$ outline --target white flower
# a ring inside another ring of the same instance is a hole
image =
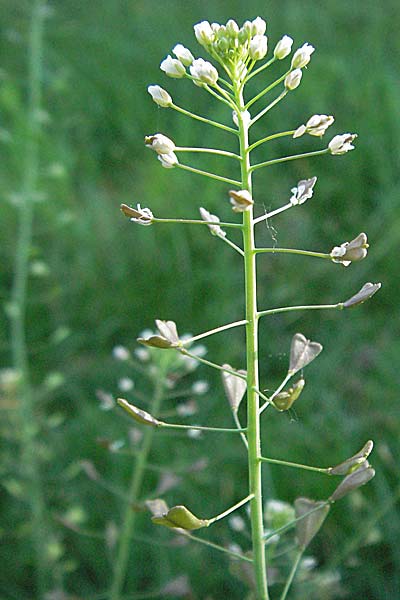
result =
[[[346,267],[350,265],[352,261],[358,261],[364,259],[367,255],[367,250],[369,246],[367,242],[367,236],[365,233],[361,233],[350,242],[346,242],[333,248],[330,254],[333,262],[342,263]]]
[[[252,27],[252,35],[255,36],[259,35],[261,36],[265,33],[266,29],[266,22],[260,17],[255,18],[251,23]]]
[[[129,360],[130,356],[129,350],[125,347],[121,345],[120,345],[113,347],[112,353],[113,357],[117,360],[124,361]]]
[[[202,395],[206,393],[209,389],[209,385],[207,381],[203,380],[199,380],[195,382],[194,382],[192,386],[192,393],[196,395]]]
[[[293,56],[291,65],[293,69],[303,68],[305,66],[310,62],[311,55],[315,49],[311,44],[305,43],[302,47],[297,50],[296,51]]]
[[[178,161],[177,157],[174,152],[169,152],[171,153],[164,154],[160,154],[158,155],[158,159],[161,163],[164,168],[173,168],[177,163],[178,165]]]
[[[226,31],[229,36],[233,38],[235,38],[238,36],[239,30],[238,24],[232,19],[231,19],[227,21],[226,26]]]
[[[141,362],[145,362],[149,360],[150,358],[150,352],[145,348],[138,348],[134,350],[135,357],[136,356]]]
[[[232,207],[233,212],[243,212],[249,209],[254,203],[254,202],[250,193],[248,190],[242,190],[238,191],[233,190],[229,191],[230,200]]]
[[[136,209],[132,207],[125,204],[121,204],[121,210],[130,220],[132,222],[147,226],[152,224],[152,219],[153,221],[154,216],[152,212],[149,208],[142,208],[138,203]]]
[[[158,154],[168,154],[175,151],[175,145],[173,141],[169,138],[162,134],[158,133],[151,136],[145,136],[145,142],[146,146],[154,150]]]
[[[167,58],[162,61],[160,65],[160,69],[166,73],[166,75],[172,78],[183,78],[186,74],[186,70],[183,64],[179,60],[175,59],[168,55]]]
[[[334,120],[334,116],[320,115],[316,114],[311,117],[310,118],[305,125],[301,125],[294,133],[293,138],[300,137],[306,133],[312,136],[322,137],[328,128],[333,124]]]
[[[173,49],[172,51],[173,53],[182,64],[187,67],[191,65],[194,59],[194,58],[189,49],[188,49],[181,44],[177,44]]]
[[[162,88],[158,85],[150,85],[147,89],[152,98],[155,103],[162,107],[169,107],[172,103],[172,99],[168,92]]]
[[[214,223],[219,223],[220,219],[215,215],[212,214],[201,206],[199,210],[203,221],[210,221]],[[212,234],[221,237],[225,237],[227,232],[224,232],[218,224],[209,224],[208,227]]]
[[[268,40],[267,36],[261,35],[256,35],[251,39],[249,47],[249,56],[254,60],[260,60],[264,58],[267,53],[268,47]]]
[[[291,191],[293,195],[290,199],[290,203],[293,205],[300,205],[304,203],[308,199],[312,197],[313,193],[313,188],[317,180],[317,177],[313,177],[306,180],[302,180],[298,182],[297,187],[292,188]]]
[[[274,52],[274,57],[279,60],[283,59],[290,54],[292,48],[293,40],[292,38],[286,35],[284,35],[280,41],[279,41],[275,47]]]
[[[131,391],[134,387],[134,381],[127,377],[124,377],[118,380],[118,387],[120,391],[125,392]]]
[[[336,135],[330,142],[328,147],[332,155],[341,155],[346,153],[349,151],[354,149],[352,143],[357,136],[356,134],[344,133],[346,134]]]
[[[286,76],[286,77],[284,81],[285,88],[289,91],[291,91],[297,88],[300,84],[302,76],[302,72],[301,69],[296,69],[292,71]]]
[[[235,515],[229,518],[229,524],[232,530],[238,532],[242,532],[246,529],[246,525],[244,520],[241,516]]]
[[[216,68],[209,62],[201,58],[194,60],[190,68],[190,72],[193,77],[203,83],[210,85],[215,85],[218,79],[218,72]]]
[[[209,22],[207,21],[203,21],[193,26],[194,30],[195,36],[198,42],[203,46],[208,46],[213,42],[214,38],[214,33]]]

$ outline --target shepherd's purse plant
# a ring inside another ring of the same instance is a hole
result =
[[[255,171],[280,163],[327,154],[334,157],[345,154],[354,149],[355,133],[337,134],[319,150],[270,159],[256,163],[252,160],[254,150],[279,138],[310,136],[322,139],[334,121],[333,115],[316,114],[289,130],[281,132],[271,131],[260,139],[250,139],[252,127],[299,86],[314,51],[312,44],[305,43],[292,54],[293,39],[286,35],[276,44],[269,58],[265,21],[259,17],[240,26],[232,19],[224,25],[204,21],[194,26],[195,37],[214,62],[194,57],[190,50],[178,43],[159,67],[169,77],[188,80],[226,106],[229,125],[198,115],[176,104],[170,94],[158,85],[150,85],[148,91],[156,104],[223,131],[237,141],[237,152],[213,148],[181,147],[161,132],[147,136],[144,143],[155,152],[162,166],[167,169],[180,169],[230,185],[229,199],[234,215],[240,217],[240,222],[223,222],[205,207],[199,207],[201,219],[156,218],[150,208],[121,206],[123,213],[135,224],[147,226],[163,223],[178,223],[205,227],[222,242],[226,243],[241,256],[244,272],[245,313],[240,321],[222,325],[188,339],[181,339],[175,322],[156,320],[157,334],[138,339],[144,345],[157,348],[162,352],[178,352],[219,371],[234,420],[235,427],[195,426],[210,435],[236,435],[246,448],[248,459],[248,493],[233,506],[222,510],[218,516],[196,516],[184,505],[168,507],[164,500],[151,500],[148,505],[154,523],[184,532],[192,539],[202,542],[192,531],[206,527],[248,504],[251,527],[251,546],[244,551],[211,544],[215,548],[251,565],[251,597],[257,600],[270,599],[272,581],[268,581],[266,545],[273,536],[294,526],[296,533],[297,553],[285,583],[279,588],[280,600],[286,599],[305,550],[321,526],[333,503],[370,480],[375,472],[367,460],[374,444],[368,440],[362,449],[336,466],[326,468],[298,464],[269,458],[261,446],[261,429],[265,411],[288,411],[301,394],[305,384],[302,370],[322,352],[322,345],[297,332],[293,332],[287,374],[274,392],[265,395],[265,384],[259,382],[259,361],[258,328],[260,319],[279,313],[312,310],[348,310],[366,301],[381,287],[379,283],[367,283],[349,299],[333,303],[267,308],[258,306],[256,260],[266,253],[296,254],[337,263],[340,269],[365,258],[368,250],[367,235],[362,232],[350,241],[341,242],[329,252],[316,252],[291,248],[257,247],[255,243],[255,227],[287,210],[299,207],[312,197],[317,179],[313,177],[301,180],[292,188],[287,200],[282,206],[259,216],[254,215],[255,203],[264,200],[253,189],[252,177]],[[302,497],[295,501],[294,517],[280,529],[266,533],[263,511],[263,464],[268,462],[343,478],[329,499],[317,501]],[[235,327],[243,327],[246,335],[246,364],[243,369],[212,362],[191,352],[193,342]],[[205,153],[228,158],[237,166],[237,177],[233,179],[222,174],[201,170],[181,160],[187,154]],[[166,422],[121,398],[117,402],[136,421],[147,427],[178,429],[195,427]],[[276,81],[266,83],[264,78],[270,66],[286,59],[290,62]],[[246,85],[256,77],[262,82],[260,91],[249,99],[246,92]],[[239,246],[228,237],[230,230],[241,231],[243,243]],[[239,415],[239,407],[246,394],[247,418],[242,424]],[[261,104],[266,96],[272,96],[266,104]]]

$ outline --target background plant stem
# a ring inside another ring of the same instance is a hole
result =
[[[40,0],[36,0],[32,3],[27,54],[28,64],[28,91],[25,144],[23,161],[22,192],[18,209],[18,231],[11,299],[9,310],[10,322],[12,363],[19,376],[18,394],[21,438],[21,462],[27,485],[26,499],[29,505],[32,531],[33,557],[35,568],[36,597],[40,599],[44,597],[47,586],[48,573],[46,556],[47,540],[46,510],[40,475],[40,465],[37,457],[36,438],[39,428],[34,402],[33,392],[31,383],[26,325],[26,313],[29,263],[33,234],[34,196],[38,186],[40,124],[38,116],[41,105],[42,87],[42,57],[44,5]]]

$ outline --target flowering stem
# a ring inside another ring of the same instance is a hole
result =
[[[274,134],[268,136],[262,139],[261,139],[249,146],[248,151],[250,152],[262,144],[269,141],[290,135],[291,136],[294,134],[295,130],[291,130],[289,131],[281,132]]]
[[[234,134],[238,136],[238,132],[235,129],[204,117],[197,115],[178,106],[173,103],[172,102],[169,106],[178,112],[194,119],[205,123],[224,130]]]
[[[282,460],[275,459],[264,457],[259,458],[262,462],[266,462],[272,464],[276,464],[284,466],[296,468],[306,470],[329,474],[329,469],[325,468],[314,467],[306,465],[290,462]]]
[[[243,433],[247,431],[246,427],[239,430],[240,429],[234,428],[223,428],[203,426],[191,425],[175,424],[171,424],[160,421],[157,425],[158,428],[175,429],[195,430],[225,433]]]
[[[239,417],[237,413],[237,410],[232,410],[233,416],[236,426],[239,430],[243,428],[242,427]],[[240,433],[241,437],[246,449],[248,449],[248,442],[246,437],[244,433]]]
[[[237,187],[241,185],[239,181],[234,180],[221,176],[201,170],[179,163],[174,166],[193,173],[195,173],[213,179],[227,183],[228,183]]]
[[[290,71],[289,71],[283,75],[259,93],[246,104],[246,108],[247,110],[256,102],[261,98],[267,93],[273,89],[283,81]]]
[[[257,121],[261,118],[278,103],[287,95],[288,91],[288,90],[285,89],[280,95],[259,113],[251,120],[250,125],[251,126]],[[253,168],[250,169],[253,170]]]
[[[226,368],[222,366],[207,360],[189,352],[190,351],[182,348],[177,348],[181,353],[194,359],[208,366],[221,371],[229,373],[237,377],[247,381],[247,377],[236,371],[232,369]]]
[[[242,256],[244,256],[244,251],[238,246],[233,242],[224,236],[218,235],[219,239],[226,243]]]
[[[253,495],[250,505],[254,573],[256,590],[256,596],[258,600],[269,600],[265,551],[265,545],[263,541],[264,527],[263,518],[262,481],[261,464],[260,460],[261,454],[259,405],[259,397],[256,390],[259,386],[258,357],[257,281],[256,274],[256,262],[253,217],[253,209],[251,205],[243,214],[244,266],[245,278],[246,336],[247,388],[247,433],[248,451],[249,493]],[[248,149],[249,145],[248,138],[250,125],[246,119],[246,109],[244,103],[242,90],[238,85],[237,96],[237,103],[240,108],[237,112],[239,131],[241,162],[241,189],[252,192],[251,170]]]
[[[252,78],[267,68],[276,61],[275,57],[274,57],[268,61],[263,65],[254,71],[249,75],[246,77],[245,82],[246,83]]]
[[[280,598],[280,600],[286,600],[290,587],[294,579],[297,570],[304,552],[305,548],[301,548],[298,552],[292,568],[288,578],[284,589]]]
[[[176,147],[174,152],[192,152],[203,153],[216,154],[222,156],[230,157],[239,160],[242,158],[240,156],[232,152],[225,151],[216,149],[205,148],[187,147]]]
[[[248,496],[229,508],[215,517],[212,518],[208,520],[210,525],[211,524],[222,519],[236,510],[247,503],[254,497],[253,494],[249,494]]]
[[[253,562],[253,559],[249,557],[223,547],[216,544],[207,540],[200,538],[189,533],[181,529],[178,533],[194,541],[198,542],[207,546],[225,553],[235,558],[240,559],[247,562]]]
[[[323,155],[329,153],[329,149],[327,148],[322,150],[311,152],[275,159],[254,165],[251,167],[251,171],[264,167],[270,166],[276,164],[294,160],[311,157],[314,156],[318,156]]]
[[[207,331],[203,333],[193,337],[187,340],[183,341],[183,346],[187,345],[204,338],[223,331],[239,326],[248,324],[246,320],[241,320],[224,325]]]
[[[342,302],[336,304],[316,305],[295,306],[285,307],[276,308],[258,312],[258,317],[262,317],[264,316],[286,312],[296,311],[303,310],[316,310],[333,309],[337,309],[341,310],[345,307]]]
[[[264,535],[264,541],[266,542],[270,539],[277,535],[279,535],[284,532],[294,527],[296,523],[306,518],[315,512],[320,511],[322,507],[330,504],[331,502],[328,500],[314,508],[300,516],[294,519],[290,522],[275,530],[269,533]]]
[[[206,225],[208,226],[213,224],[225,227],[231,228],[242,229],[242,224],[230,223],[224,223],[217,221],[214,222],[212,221],[193,220],[181,219],[157,218],[153,217],[152,219],[152,223],[178,223],[198,225]]]
[[[320,253],[311,251],[307,251],[295,249],[279,248],[258,248],[254,251],[258,254],[263,253],[271,253],[273,254],[278,253],[282,253],[295,254],[314,257],[326,259],[331,259],[330,254],[324,253]]]
[[[219,101],[222,102],[232,109],[234,108],[234,105],[230,99],[228,93],[223,90],[223,89],[216,86],[215,87],[221,92],[219,93],[215,92],[209,85],[206,84],[202,87],[207,91]]]
[[[267,213],[257,218],[252,222],[255,224],[261,222],[270,218],[282,212],[291,208],[296,205],[294,205],[289,202],[289,203],[269,213]]]

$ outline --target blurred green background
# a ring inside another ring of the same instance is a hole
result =
[[[319,157],[255,172],[255,196],[258,213],[283,205],[297,180],[318,175],[315,197],[304,206],[276,217],[269,227],[260,224],[258,244],[326,251],[365,230],[369,234],[369,258],[348,268],[302,257],[264,256],[259,259],[259,306],[341,302],[369,281],[382,281],[382,290],[367,304],[348,312],[295,313],[263,319],[259,352],[263,388],[274,389],[286,372],[290,339],[297,330],[325,345],[323,354],[307,369],[305,390],[292,414],[265,414],[264,454],[326,467],[351,455],[371,436],[377,444],[372,460],[378,475],[367,487],[338,503],[308,552],[318,564],[293,590],[293,598],[394,600],[400,588],[400,530],[398,465],[400,427],[398,405],[400,351],[398,314],[400,219],[399,148],[400,130],[399,37],[400,9],[397,1],[278,0],[216,3],[139,0],[55,1],[45,6],[41,86],[38,185],[30,201],[34,202],[33,240],[30,245],[26,327],[34,408],[30,431],[21,407],[10,344],[11,293],[26,169],[30,127],[28,70],[30,21],[35,2],[0,0],[0,117],[1,347],[1,450],[0,597],[9,600],[84,600],[107,598],[133,458],[123,454],[140,445],[126,420],[108,398],[122,393],[145,406],[153,393],[139,357],[121,363],[112,358],[112,348],[122,344],[134,352],[138,334],[159,318],[176,320],[180,332],[198,333],[243,317],[242,268],[236,254],[201,227],[161,225],[148,228],[131,225],[119,211],[120,202],[151,207],[155,216],[197,218],[199,205],[229,221],[232,217],[225,185],[175,170],[165,170],[143,144],[143,136],[161,131],[183,146],[229,147],[229,136],[155,105],[145,89],[156,82],[169,91],[178,105],[229,123],[227,111],[190,82],[167,79],[158,65],[178,41],[204,57],[193,36],[192,25],[204,19],[223,23],[232,16],[240,23],[259,15],[267,20],[271,48],[286,33],[295,39],[294,49],[308,40],[317,49],[298,89],[258,124],[255,136],[295,128],[315,113],[335,114],[336,121],[326,136],[349,131],[358,133],[357,150],[344,157]],[[230,573],[225,555],[193,543],[182,547],[171,533],[153,526],[139,501],[154,494],[159,475],[156,467],[145,476],[138,502],[124,598],[245,598],[247,589]],[[201,517],[216,514],[246,494],[246,458],[238,439],[162,435],[155,437],[149,460],[169,472],[180,466],[180,482],[164,494],[169,504],[185,503]],[[331,479],[274,466],[267,471],[265,497],[291,502],[299,495],[320,499],[332,493]],[[193,398],[192,382],[209,379],[210,391],[197,399],[196,423],[232,424],[219,377],[202,367],[177,384],[184,400]],[[206,340],[209,360],[244,367],[243,332],[236,329]],[[43,588],[37,592],[31,510],[32,490],[39,490],[44,504]],[[315,138],[288,139],[260,148],[259,160],[322,147]],[[231,540],[248,549],[247,537],[222,522],[202,536],[223,545]],[[234,175],[226,163],[195,158],[189,163]],[[34,442],[36,474],[27,465],[26,436]],[[185,589],[161,591],[167,583],[185,574],[188,578]],[[207,468],[182,472],[199,458],[208,458]],[[263,75],[262,82],[283,73],[280,64]],[[276,567],[287,569],[285,553],[276,557]],[[175,400],[169,400],[164,412],[174,415]]]

